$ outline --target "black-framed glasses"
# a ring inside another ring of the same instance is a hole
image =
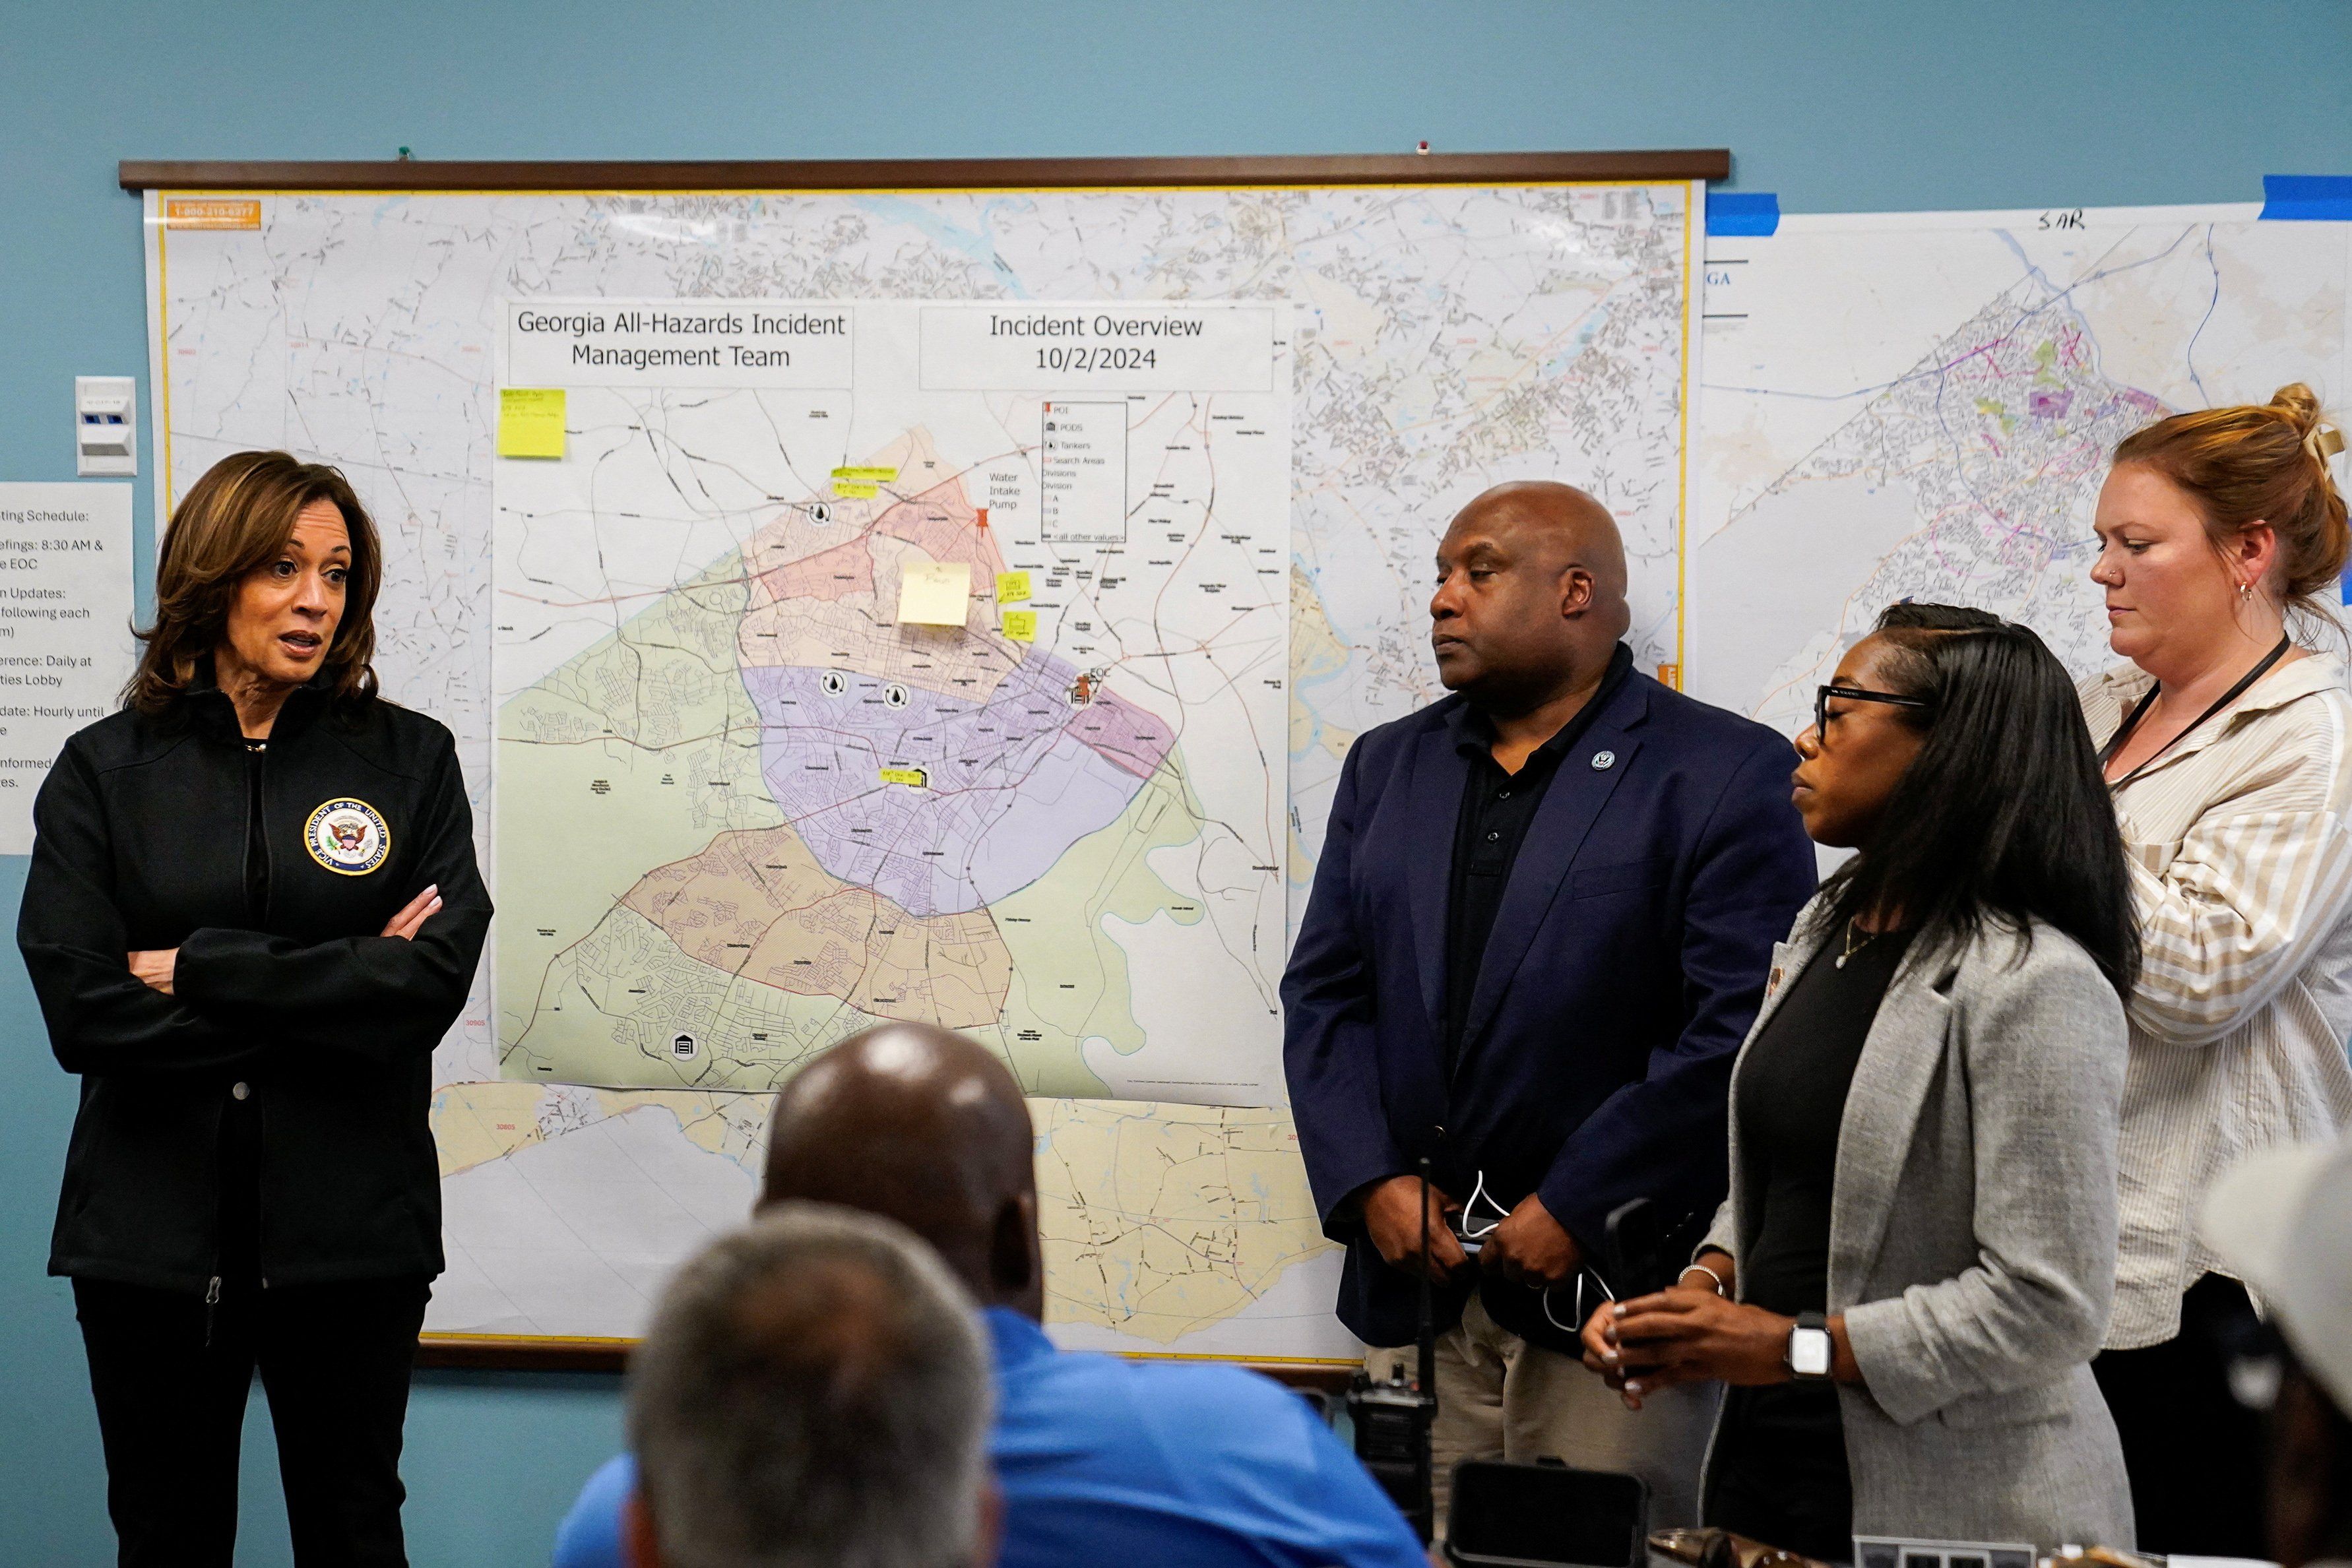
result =
[[[1832,697],[1847,700],[1874,702],[1929,711],[1935,705],[1930,699],[1905,695],[1874,691],[1833,684],[1817,686],[1814,731],[1817,737],[1825,736],[1829,716],[1827,704]]]

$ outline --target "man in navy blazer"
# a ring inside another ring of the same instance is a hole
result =
[[[1790,800],[1793,750],[1775,731],[1681,695],[1631,668],[1622,547],[1612,518],[1591,496],[1560,484],[1524,483],[1489,489],[1455,517],[1438,549],[1432,637],[1445,699],[1360,737],[1344,762],[1311,894],[1284,983],[1286,1071],[1303,1153],[1327,1234],[1348,1247],[1338,1314],[1370,1346],[1402,1347],[1414,1338],[1419,1273],[1437,1281],[1439,1507],[1454,1460],[1482,1453],[1633,1471],[1650,1480],[1657,1522],[1696,1522],[1696,1474],[1714,1395],[1692,1385],[1676,1411],[1650,1406],[1637,1421],[1580,1364],[1575,1331],[1607,1288],[1600,1251],[1609,1214],[1637,1197],[1663,1221],[1711,1213],[1726,1190],[1727,1073],[1763,992],[1771,952],[1816,884],[1814,852]],[[1430,1247],[1423,1256],[1418,1160],[1432,1161]],[[1464,1207],[1479,1256],[1468,1259],[1443,1217]]]

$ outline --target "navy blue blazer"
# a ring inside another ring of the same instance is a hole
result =
[[[1360,737],[1344,761],[1307,912],[1283,983],[1286,1072],[1302,1151],[1326,1233],[1349,1248],[1337,1312],[1346,1326],[1371,1345],[1406,1344],[1415,1334],[1417,1284],[1381,1259],[1347,1198],[1370,1181],[1412,1171],[1425,1154],[1438,1186],[1465,1202],[1477,1181],[1506,1210],[1533,1191],[1596,1262],[1607,1215],[1632,1197],[1648,1197],[1666,1218],[1713,1210],[1727,1189],[1726,1098],[1731,1061],[1759,1007],[1771,953],[1816,885],[1815,854],[1789,797],[1794,752],[1782,736],[1632,674],[1559,763],[1510,874],[1476,979],[1454,1081],[1446,1082],[1443,1048],[1450,862],[1471,762],[1456,748],[1466,702],[1457,695]],[[1574,1338],[1548,1324],[1538,1291],[1485,1281],[1477,1285],[1496,1322],[1537,1343],[1569,1350]],[[1457,1320],[1472,1284],[1439,1290],[1438,1327]],[[1571,1289],[1551,1298],[1552,1316],[1571,1322]]]

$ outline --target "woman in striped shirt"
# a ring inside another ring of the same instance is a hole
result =
[[[2143,936],[2144,965],[2132,1000],[2120,1160],[2121,1237],[2115,1313],[2096,1371],[2123,1438],[2143,1551],[2263,1557],[2260,1420],[2231,1396],[2223,1326],[2249,1320],[2246,1292],[2192,1237],[2194,1207],[2211,1179],[2244,1155],[2274,1144],[2326,1139],[2352,1124],[2352,701],[2340,662],[2298,646],[2290,631],[2333,631],[2332,599],[2347,558],[2347,511],[2328,465],[2343,443],[2300,383],[2262,406],[2227,407],[2170,416],[2122,442],[2097,504],[2098,564],[2114,652],[2131,662],[2084,684],[2083,704],[2118,810]]]

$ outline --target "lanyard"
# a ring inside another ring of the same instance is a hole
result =
[[[2240,697],[2283,657],[2290,646],[2290,639],[2284,634],[2277,645],[2199,716],[2128,774],[2110,785],[2111,790],[2118,790],[2137,779],[2177,744]],[[2098,754],[2102,769],[2119,751],[2161,689],[2160,684],[2150,688],[2128,711],[2116,732]]]

